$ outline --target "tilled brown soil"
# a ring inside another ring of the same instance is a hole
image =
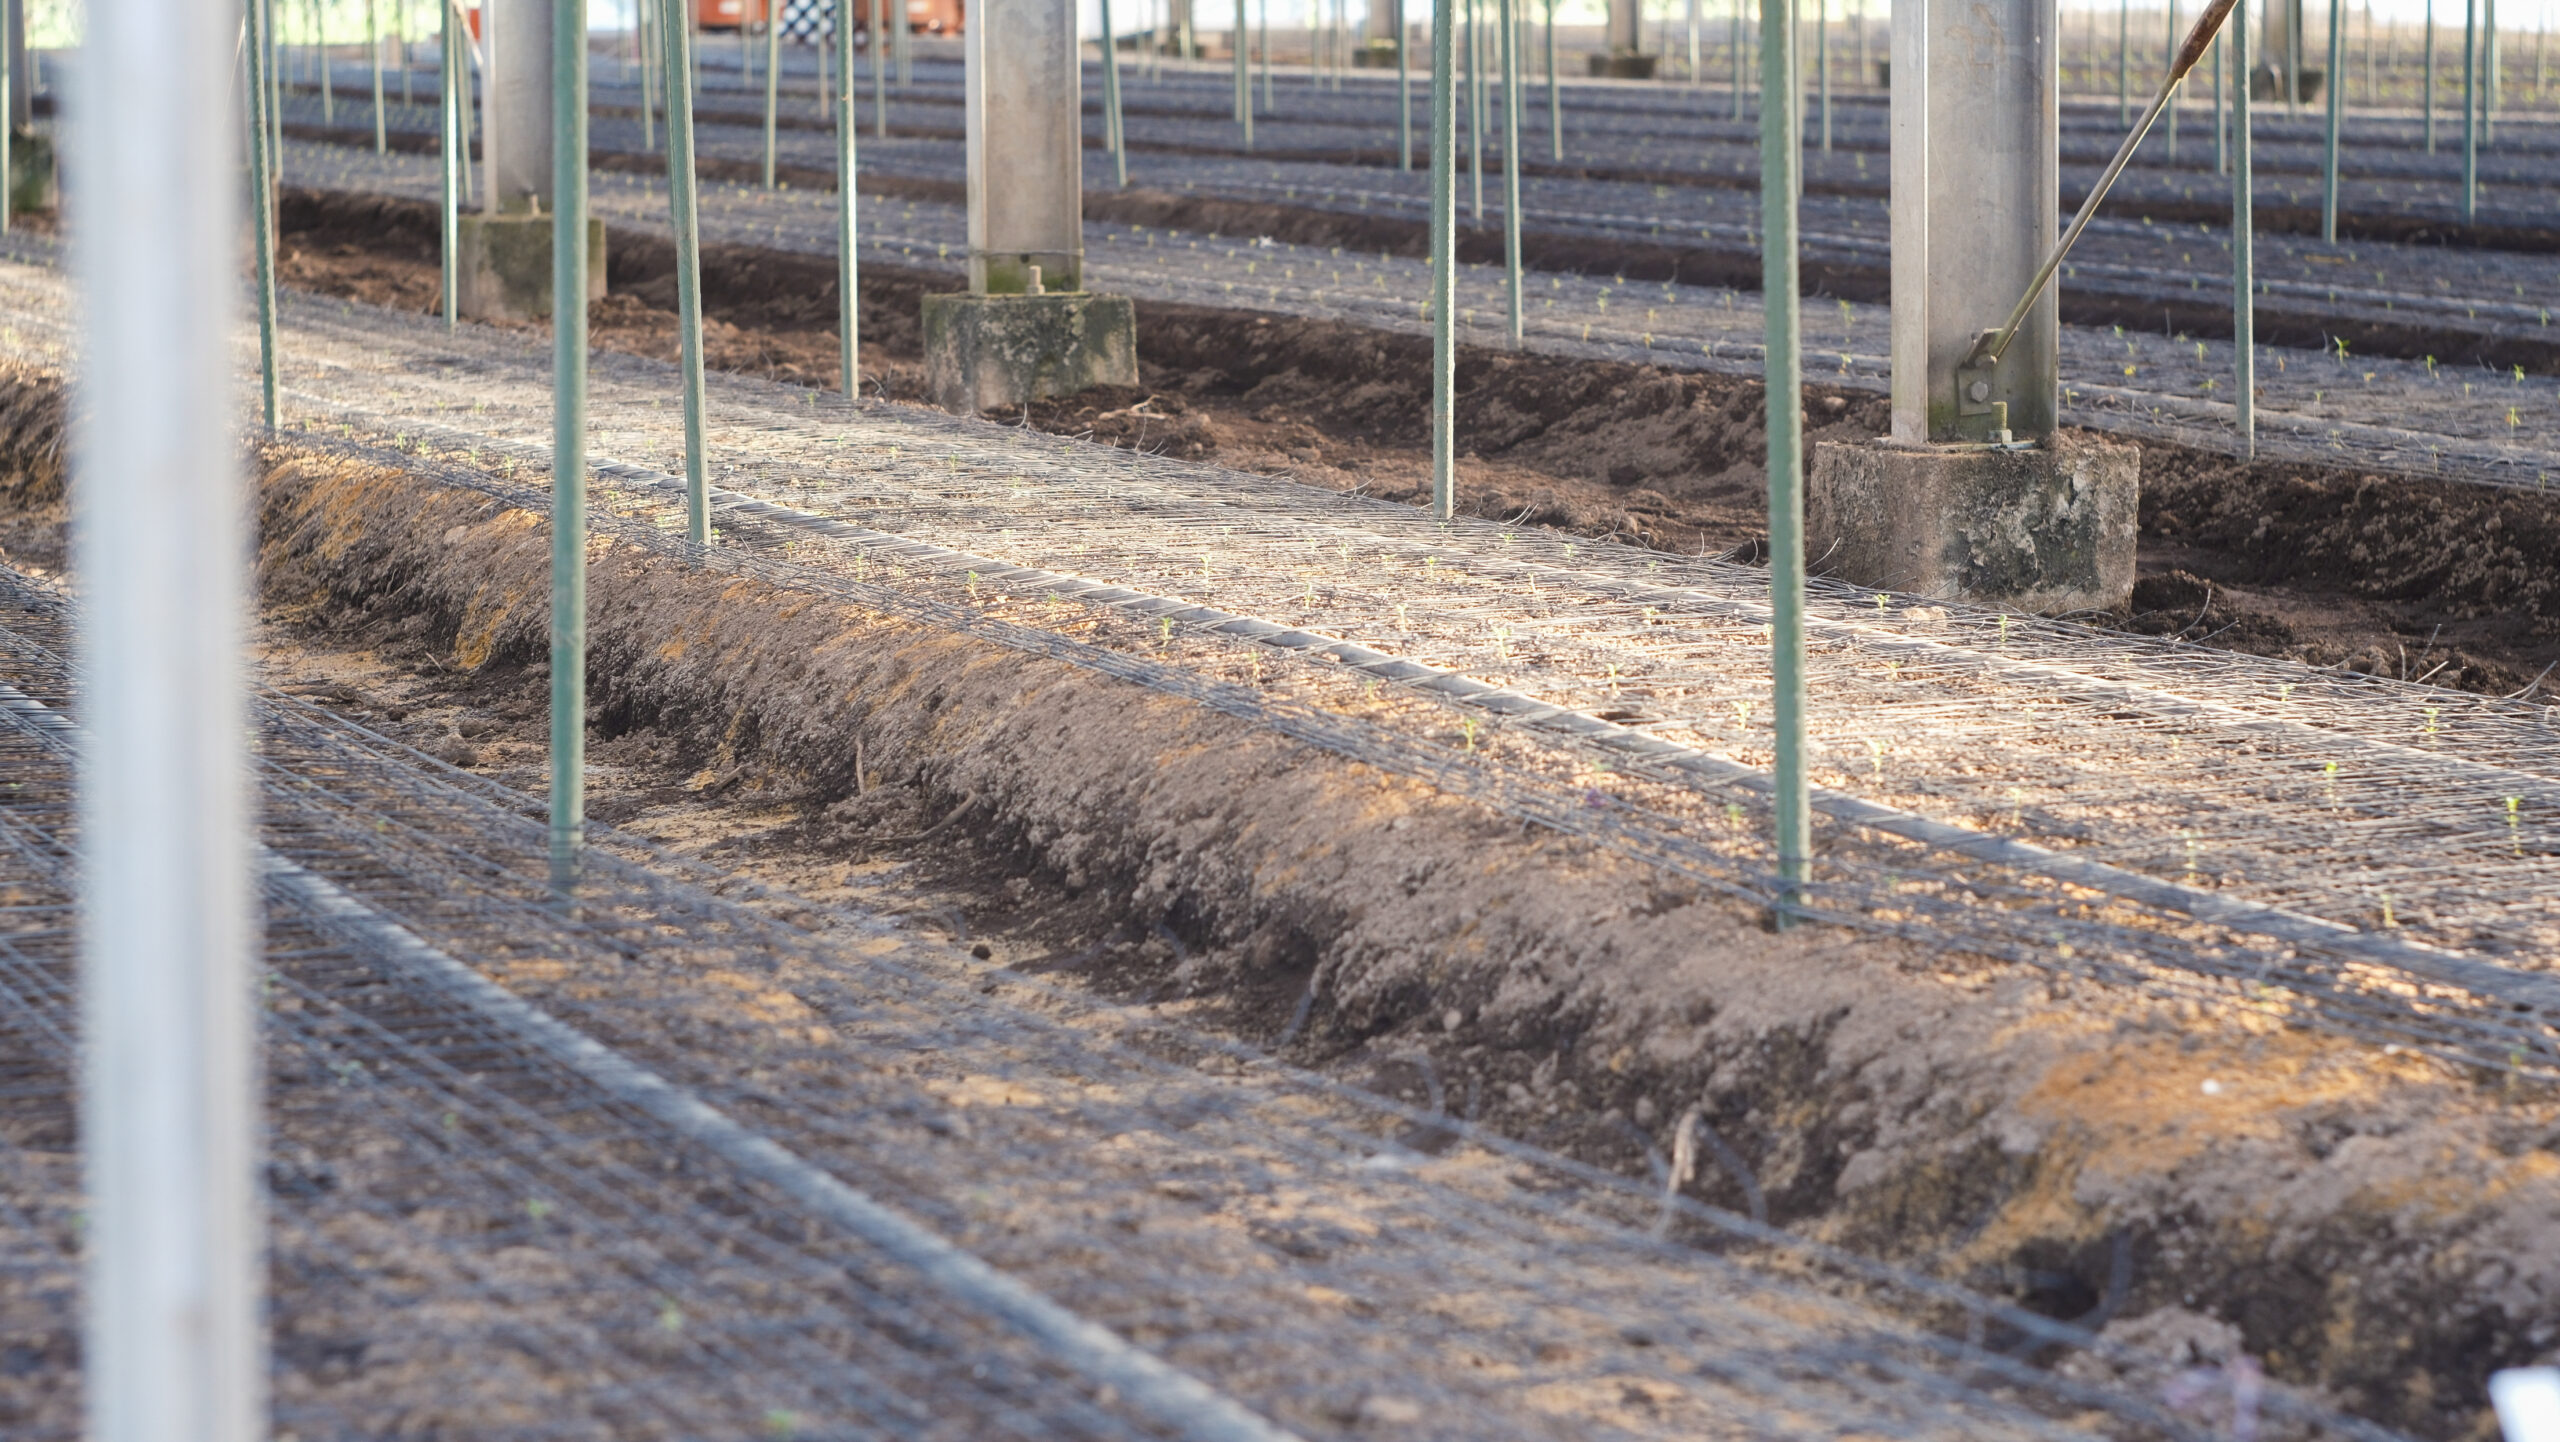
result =
[[[2560,657],[2560,498],[2301,465],[2240,463],[2208,452],[2145,444],[2140,571],[2129,628],[2260,654],[2503,695],[2535,684]],[[1745,378],[1470,348],[1459,368],[1460,496],[1468,510],[1678,551],[1756,553],[1763,534],[1762,387]],[[1428,493],[1427,339],[1334,322],[1148,302],[1139,306],[1142,388],[1101,390],[1033,406],[1023,419],[1039,428],[1419,503]],[[703,255],[707,353],[714,367],[827,386],[836,372],[834,268],[821,258],[753,247],[707,246]],[[437,286],[432,209],[415,202],[294,190],[283,204],[286,283],[405,308],[432,308]],[[592,316],[598,345],[673,358],[673,247],[653,237],[615,233],[609,247],[609,294]],[[864,267],[861,325],[870,383],[896,398],[920,394],[920,295],[952,284],[947,274],[874,265]],[[1881,397],[1807,386],[1813,440],[1855,440],[1886,428]]]

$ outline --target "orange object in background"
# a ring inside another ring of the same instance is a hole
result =
[[[762,24],[766,14],[765,0],[695,0],[696,25],[703,30],[736,29],[745,24]]]
[[[482,32],[482,9],[476,6],[464,9],[468,32],[474,43],[481,39]]]

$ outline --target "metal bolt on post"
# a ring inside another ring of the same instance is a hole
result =
[[[550,872],[553,888],[565,894],[575,886],[584,836],[587,484],[586,466],[588,210],[589,65],[586,0],[553,0],[553,325],[555,344],[550,652],[551,678]]]
[[[1761,179],[1768,501],[1772,619],[1772,712],[1775,740],[1773,811],[1779,892],[1774,919],[1785,927],[1801,903],[1811,818],[1804,766],[1805,686],[1804,674],[1803,431],[1797,218],[1800,120],[1792,105],[1781,103],[1761,107]],[[1796,40],[1790,6],[1770,3],[1762,8],[1762,91],[1780,97],[1796,85]]]
[[[2343,92],[2342,76],[2345,59],[2343,0],[2329,0],[2328,79],[2326,86],[2326,121],[2322,223],[2322,240],[2335,245],[2337,235]]]
[[[1114,161],[1115,184],[1125,189],[1127,184],[1126,147],[1116,43],[1109,0],[1099,0],[1102,49],[1102,65],[1107,147]]]
[[[1432,515],[1443,521],[1452,518],[1454,505],[1454,338],[1456,57],[1454,53],[1455,0],[1432,0],[1431,181],[1429,223],[1430,273],[1427,303],[1432,325]]]
[[[858,174],[856,148],[859,124],[855,101],[852,41],[855,0],[835,0],[836,41],[835,52],[837,87],[835,127],[837,143],[837,237],[839,250],[840,372],[843,392],[849,401],[859,396],[859,286],[857,218]]]
[[[2249,41],[2245,3],[2227,31],[2231,50],[2233,215],[2232,233],[2235,376],[2235,422],[2239,452],[2244,460],[2254,457],[2254,320],[2253,209]]]
[[[1503,105],[1502,120],[1504,239],[1508,311],[1508,337],[1514,349],[1522,348],[1525,330],[1522,243],[1520,141],[1520,73],[1514,0],[1498,0],[1499,34],[1499,62],[1502,74]]]
[[[661,0],[664,37],[662,47],[670,105],[668,117],[668,171],[671,227],[676,245],[688,539],[694,546],[710,545],[704,418],[704,367],[700,281],[698,196],[695,168],[690,27],[685,15],[686,0]]]

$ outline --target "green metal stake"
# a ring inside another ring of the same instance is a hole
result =
[[[2119,127],[2129,126],[2131,121],[2129,94],[2129,0],[2119,0],[2119,36],[2118,57]]]
[[[2427,153],[2433,154],[2437,148],[2435,35],[2436,31],[2434,0],[2426,0],[2422,56],[2422,107],[2424,118],[2424,140]]]
[[[458,213],[461,199],[463,142],[460,94],[461,65],[453,5],[444,3],[441,7],[439,82],[440,267],[443,317],[449,332],[457,328],[457,284]]]
[[[2167,22],[2167,39],[2164,54],[2164,66],[2174,68],[2180,41],[2176,0],[2167,0],[2164,9]],[[2178,146],[2178,106],[2174,96],[2167,110],[2167,159],[2170,166],[2175,166]]]
[[[848,401],[859,398],[859,284],[857,236],[858,173],[856,148],[859,119],[854,90],[855,71],[851,48],[855,0],[836,0],[837,162],[841,377],[843,391]],[[1106,40],[1108,6],[1105,0]]]
[[[2254,458],[2254,236],[2249,43],[2245,9],[2227,29],[2231,49],[2233,190],[2232,252],[2233,260],[2235,367],[2235,419],[2239,451],[2243,460]]]
[[[778,109],[780,60],[779,43],[780,28],[770,13],[765,25],[766,39],[764,111],[764,148],[762,177],[763,187],[769,191],[777,188]],[[769,0],[768,11],[779,8],[780,0]]]
[[[376,151],[379,156],[387,153],[387,127],[385,111],[384,77],[377,0],[367,0],[366,10],[368,43],[371,62],[372,103]]]
[[[2227,120],[2224,96],[2224,74],[2222,62],[2222,39],[2217,34],[2212,62],[2215,148],[2215,166],[2217,174],[2228,174]]]
[[[1794,106],[1781,101],[1760,107],[1761,179],[1768,501],[1772,619],[1772,714],[1775,731],[1774,826],[1780,892],[1773,915],[1785,927],[1802,899],[1810,818],[1804,763],[1805,687],[1804,671],[1803,436],[1798,240],[1799,119]],[[1761,90],[1765,97],[1785,97],[1796,84],[1796,39],[1789,5],[1765,4],[1762,10]]]
[[[1396,26],[1396,45],[1398,116],[1398,170],[1410,173],[1412,144],[1411,87],[1408,48],[1409,31],[1404,12],[1404,0],[1393,0]]]
[[[1545,73],[1552,159],[1560,163],[1564,158],[1563,129],[1560,101],[1557,42],[1555,27],[1557,0],[1547,0],[1545,15]]]
[[[253,132],[257,137],[251,156],[254,259],[260,345],[262,418],[266,430],[273,432],[279,423],[278,393],[276,271],[275,152],[269,108],[275,103],[272,75],[277,56],[272,46],[273,11],[260,0],[251,0],[243,20],[250,28],[248,50]]]
[[[1252,112],[1250,97],[1249,46],[1247,0],[1233,0],[1233,17],[1231,31],[1232,69],[1232,109],[1234,122],[1245,128],[1249,149]]]
[[[10,51],[9,7],[6,0],[0,0],[0,232],[11,226],[11,197],[14,185],[13,152],[15,135],[13,82],[12,67],[6,62]],[[254,113],[257,68],[252,60],[247,71]],[[244,53],[249,48],[244,30]]]
[[[1262,105],[1265,112],[1277,114],[1272,69],[1272,59],[1269,34],[1269,0],[1260,0],[1256,43],[1260,51],[1259,61],[1262,95]]]
[[[1520,70],[1513,0],[1498,0],[1499,50],[1503,95],[1503,178],[1504,236],[1508,309],[1508,335],[1514,350],[1523,347],[1525,334],[1522,241],[1520,137]]]
[[[1465,77],[1467,89],[1468,159],[1472,188],[1471,222],[1481,227],[1484,217],[1483,194],[1483,145],[1486,122],[1482,68],[1479,62],[1479,0],[1465,0],[1465,15],[1463,45],[1465,52]]]
[[[586,635],[585,581],[587,529],[586,421],[588,338],[586,296],[589,278],[587,239],[589,89],[586,0],[553,0],[553,323],[555,347],[550,654],[551,676],[550,872],[553,889],[565,894],[575,887],[584,836],[583,799]]]
[[[1113,158],[1116,184],[1125,190],[1127,183],[1125,136],[1115,35],[1112,22],[1110,0],[1100,0],[1100,18],[1103,53],[1103,76],[1107,144]]]
[[[1829,0],[1815,0],[1817,10],[1816,37],[1819,107],[1820,149],[1827,154],[1833,149],[1831,87],[1831,69],[1828,58],[1829,35],[1828,10]]]
[[[323,103],[324,127],[334,129],[334,85],[327,48],[325,17],[320,0],[312,0],[309,10],[313,28],[313,69]]]
[[[2329,18],[2328,79],[2326,86],[2326,140],[2322,221],[2322,238],[2325,243],[2335,244],[2337,237],[2340,161],[2342,133],[2342,79],[2345,56],[2343,16],[2343,0],[2330,0]]]
[[[670,100],[668,119],[668,171],[671,225],[676,243],[688,540],[697,547],[710,545],[704,423],[705,395],[699,251],[699,224],[696,185],[690,26],[684,22],[684,0],[661,0],[665,77]]]
[[[887,74],[888,56],[886,0],[872,0],[872,35],[875,136],[886,139],[889,132],[887,100]]]
[[[1432,516],[1445,522],[1452,517],[1454,505],[1454,338],[1456,58],[1454,52],[1455,0],[1433,0],[1432,35],[1430,246],[1431,271],[1427,304],[1433,326],[1432,399]]]
[[[2479,0],[2465,0],[2465,15],[2463,78],[2463,99],[2464,109],[2462,183],[2463,189],[2463,217],[2467,225],[2475,220],[2476,212],[2478,129],[2477,66],[2477,24]]]
[[[281,117],[286,78],[285,73],[286,52],[277,30],[274,0],[249,0],[263,7],[264,17],[262,27],[268,49],[265,64],[268,86],[269,169],[271,180],[280,188],[285,169],[282,150]]]
[[[1730,33],[1732,81],[1731,119],[1738,122],[1743,116],[1746,84],[1745,26],[1744,11],[1746,0],[1733,0]]]

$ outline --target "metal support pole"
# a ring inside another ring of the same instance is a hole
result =
[[[69,133],[82,204],[81,243],[67,257],[78,279],[85,338],[73,415],[72,549],[80,587],[81,722],[77,753],[80,1035],[79,1136],[86,1190],[83,1215],[85,1436],[100,1442],[250,1442],[267,1434],[257,1039],[257,941],[245,662],[249,547],[232,383],[237,185],[231,54],[238,12],[222,5],[133,0],[88,7],[76,94],[115,99],[80,111]]]
[[[2129,0],[2119,0],[2119,22],[2117,78],[2118,82],[2119,128],[2129,126],[2131,122],[2129,76]]]
[[[1404,0],[1392,0],[1396,22],[1397,106],[1398,116],[1398,171],[1410,173],[1412,148],[1411,85],[1408,49],[1409,29],[1405,19]],[[1552,14],[1553,0],[1549,0]]]
[[[699,226],[694,148],[691,30],[684,10],[689,0],[660,0],[666,89],[670,98],[668,117],[668,172],[671,226],[676,244],[682,401],[687,491],[687,539],[696,546],[709,546],[707,465],[704,434],[704,368],[699,253]]]
[[[2426,0],[2422,52],[2422,106],[2425,150],[2432,155],[2437,149],[2436,101],[2435,14],[2434,0]]]
[[[371,65],[371,93],[376,154],[387,154],[387,131],[382,43],[378,22],[378,0],[366,0],[367,39]]]
[[[309,9],[313,28],[313,73],[322,98],[324,127],[334,129],[334,80],[327,48],[325,13],[320,0],[311,0]]]
[[[551,769],[549,799],[551,883],[564,894],[575,886],[584,836],[583,788],[585,728],[587,486],[586,455],[588,196],[589,63],[586,0],[552,0],[553,196],[553,325],[555,345],[550,653]]]
[[[1471,223],[1481,227],[1484,217],[1483,192],[1483,153],[1486,116],[1479,48],[1480,31],[1478,23],[1481,0],[1464,0],[1465,10],[1463,42],[1465,53],[1466,106],[1468,126],[1468,162],[1472,190]]]
[[[777,188],[779,73],[781,66],[779,13],[781,0],[768,0],[768,14],[765,24],[764,148],[762,174],[763,187],[769,191]]]
[[[2229,169],[2228,128],[2224,93],[2225,83],[2222,50],[2223,40],[2217,35],[2212,63],[2216,174],[2227,174]]]
[[[1276,99],[1273,88],[1272,61],[1269,33],[1269,0],[1260,0],[1256,41],[1258,47],[1263,109],[1267,113],[1276,113]]]
[[[898,86],[902,91],[913,84],[913,59],[911,29],[907,12],[907,0],[896,0],[899,12],[898,16],[891,26],[891,42],[896,64]]]
[[[859,360],[858,173],[856,150],[859,122],[855,101],[852,43],[855,0],[835,0],[837,112],[836,116],[840,319],[840,372],[842,388],[848,401],[859,398]],[[1104,0],[1106,43],[1108,39],[1108,0]]]
[[[2243,460],[2254,457],[2254,304],[2252,150],[2250,129],[2249,46],[2245,3],[2227,30],[2231,46],[2233,190],[2232,254],[2233,260],[2235,368],[2235,420],[2239,450]]]
[[[655,28],[649,22],[649,0],[633,0],[635,40],[640,50],[638,66],[642,95],[643,152],[655,151],[657,143],[655,128],[660,86],[653,42]]]
[[[885,139],[889,133],[887,97],[887,74],[889,43],[887,39],[886,0],[872,0],[872,17],[873,87],[875,135]]]
[[[1798,118],[1792,105],[1764,104],[1760,115],[1763,278],[1769,543],[1772,616],[1772,710],[1775,739],[1773,810],[1779,893],[1774,919],[1784,927],[1802,898],[1810,817],[1804,765],[1804,705],[1803,405],[1799,347],[1798,170],[1801,164]],[[1797,84],[1795,27],[1789,6],[1769,3],[1762,12],[1762,86],[1764,95],[1783,96]]]
[[[1828,0],[1815,0],[1817,8],[1816,41],[1819,105],[1820,147],[1825,154],[1832,150],[1831,70],[1828,57],[1829,41]]]
[[[400,62],[401,90],[404,107],[414,106],[414,16],[411,9],[411,0],[399,0],[397,28]]]
[[[1251,149],[1253,112],[1251,93],[1247,0],[1232,0],[1234,12],[1231,31],[1232,69],[1232,109],[1235,122],[1243,128],[1245,148]]]
[[[2164,66],[2174,68],[2180,43],[2176,0],[2165,0],[2166,34],[2164,54]],[[2166,158],[2173,168],[2177,160],[2178,141],[2178,105],[2174,95],[2167,110]]]
[[[1557,0],[1547,0],[1545,14],[1545,64],[1546,94],[1552,159],[1560,163],[1564,158],[1563,127],[1560,100],[1557,41],[1555,25]]]
[[[2334,244],[2337,239],[2342,112],[2343,77],[2345,60],[2343,0],[2329,0],[2328,77],[2326,85],[2326,122],[2322,235],[2324,242]]]
[[[1746,82],[1745,7],[1747,0],[1733,0],[1730,41],[1732,81],[1731,118],[1737,122],[1743,117]]]
[[[1109,0],[1099,0],[1102,49],[1102,64],[1107,146],[1113,158],[1116,185],[1125,189],[1127,184],[1126,148],[1116,44]]]
[[[284,70],[285,52],[276,27],[275,0],[245,0],[260,7],[262,14],[260,30],[265,51],[264,71],[267,85],[268,163],[271,183],[280,188],[285,169],[282,150],[281,117],[285,81]]]
[[[13,150],[18,129],[14,110],[15,54],[13,43],[17,37],[12,23],[11,6],[4,0],[0,0],[0,231],[6,231],[11,225],[11,194],[14,187]],[[253,59],[246,70],[253,109],[257,70]],[[247,35],[244,31],[244,53],[248,48]]]
[[[1508,336],[1514,349],[1523,347],[1525,330],[1522,247],[1520,124],[1521,96],[1515,0],[1498,0],[1499,50],[1503,97],[1502,125],[1504,238],[1508,310]]]
[[[1456,112],[1455,0],[1432,0],[1431,179],[1429,233],[1431,271],[1427,304],[1432,324],[1432,515],[1443,522],[1452,518],[1454,505],[1455,128]]]
[[[2465,17],[2462,95],[2464,104],[2462,173],[2463,217],[2467,225],[2476,217],[2478,131],[2477,61],[2478,47],[2477,26],[2479,0],[2465,0]]]
[[[462,199],[462,162],[463,156],[461,70],[455,8],[449,3],[440,5],[439,61],[440,292],[443,315],[448,331],[455,329],[457,321],[457,274],[458,214]]]
[[[256,137],[251,156],[252,231],[260,350],[262,424],[272,433],[279,421],[278,396],[276,267],[276,151],[269,109],[276,102],[271,73],[278,57],[272,43],[273,9],[255,0],[244,6],[248,60],[252,134]]]
[[[2482,0],[2482,28],[2481,61],[2482,70],[2481,143],[2485,146],[2494,145],[2494,123],[2500,97],[2498,32],[2496,18],[2496,0]]]

